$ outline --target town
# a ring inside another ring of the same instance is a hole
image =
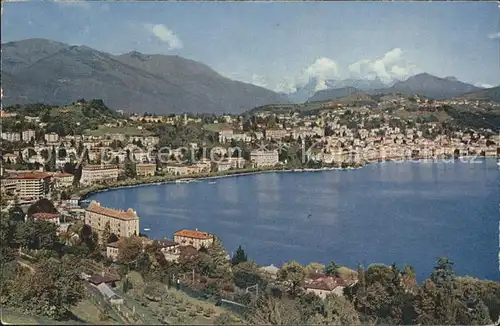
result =
[[[7,245],[4,264],[9,264],[6,280],[12,287],[1,294],[10,307],[20,307],[26,304],[20,296],[28,293],[19,287],[33,276],[29,271],[18,275],[12,263],[18,263],[35,273],[57,268],[65,278],[71,279],[65,266],[74,265],[79,284],[64,284],[76,291],[92,293],[85,304],[96,307],[98,322],[122,323],[200,323],[233,324],[248,321],[258,324],[281,323],[320,323],[337,322],[350,324],[369,323],[381,318],[387,323],[410,323],[430,309],[423,301],[434,293],[432,289],[418,286],[411,266],[404,267],[376,265],[355,270],[331,262],[327,265],[312,263],[305,267],[293,261],[281,266],[261,266],[248,259],[242,247],[230,256],[218,236],[202,230],[177,230],[158,239],[150,239],[140,225],[140,214],[132,206],[123,211],[86,198],[94,192],[115,187],[164,182],[187,182],[194,179],[270,171],[295,171],[325,169],[348,169],[386,160],[433,160],[476,159],[499,156],[500,151],[499,122],[491,118],[500,108],[498,103],[463,100],[429,100],[417,96],[387,95],[374,102],[352,97],[339,101],[259,107],[240,115],[203,115],[183,114],[164,116],[148,113],[140,115],[111,110],[100,100],[79,100],[65,106],[51,106],[40,104],[7,107],[2,110],[2,167],[1,171],[2,229]],[[498,283],[482,281],[478,286],[488,288],[481,298],[483,306],[473,307],[490,315],[480,320],[472,316],[460,320],[464,323],[480,323],[498,319]],[[435,284],[448,284],[449,280],[441,275],[453,275],[450,260],[440,259],[431,278]],[[66,321],[74,311],[51,302],[57,312],[49,312],[39,307],[24,310]],[[328,315],[316,310],[315,305],[327,310],[339,305],[346,308],[339,320],[328,320]],[[203,299],[189,299],[182,289],[215,298],[217,303],[207,308]],[[291,299],[279,300],[270,297],[261,301],[266,289],[289,294]],[[371,307],[370,294],[391,293],[381,306]],[[387,313],[383,304],[401,307],[401,314]],[[84,297],[70,291],[70,304],[77,305]],[[243,307],[248,310],[243,315],[234,311]]]

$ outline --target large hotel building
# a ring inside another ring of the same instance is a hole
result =
[[[51,174],[40,172],[25,172],[10,175],[6,178],[2,180],[2,188],[5,193],[16,195],[23,201],[35,201],[41,198],[45,198],[50,194],[52,186],[51,179]]]
[[[254,150],[250,152],[250,160],[254,165],[254,166],[258,168],[261,167],[271,167],[279,163],[279,155],[277,150],[266,151]]]
[[[85,224],[90,225],[92,229],[97,231],[102,234],[107,223],[109,222],[110,228],[110,232],[120,237],[128,237],[136,235],[139,236],[139,217],[136,212],[130,208],[126,211],[113,209],[102,206],[97,201],[92,201],[87,208],[85,214]]]
[[[107,181],[114,181],[118,180],[119,170],[118,166],[114,165],[86,165],[82,167],[82,172],[81,176],[80,183],[84,185],[106,182]]]

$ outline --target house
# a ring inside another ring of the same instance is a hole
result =
[[[187,246],[189,245],[195,247],[198,251],[202,247],[207,247],[213,244],[214,239],[213,235],[206,232],[202,232],[197,230],[192,230],[184,229],[178,231],[174,233],[174,241],[181,246]]]
[[[42,220],[54,223],[54,224],[59,225],[60,223],[60,214],[58,213],[44,213],[41,212],[37,213],[33,213],[31,216],[36,220]]]
[[[139,163],[137,164],[136,165],[136,170],[137,176],[143,176],[145,177],[150,176],[154,176],[156,171],[156,164],[148,163]]]
[[[259,271],[261,271],[269,276],[274,279],[277,277],[277,274],[279,270],[280,269],[272,264],[271,265],[262,267],[259,268]]]
[[[164,239],[162,240],[158,240],[157,242],[159,246],[161,251],[165,257],[166,261],[177,261],[180,255],[180,245],[174,241],[168,239]]]
[[[313,277],[306,280],[304,286],[307,293],[313,293],[320,297],[320,298],[325,299],[328,294],[334,294],[342,296],[345,287],[352,286],[356,282],[351,280],[344,280],[337,278],[320,274],[318,274]]]
[[[73,183],[74,175],[73,175],[69,173],[59,172],[52,175],[52,177],[54,182],[54,186],[57,188],[67,188],[72,187]]]
[[[108,274],[107,274],[103,272],[100,274],[95,274],[88,278],[89,283],[90,283],[95,286],[99,286],[98,285],[103,283],[111,285],[113,287],[115,287],[117,282],[120,280],[120,277],[116,275]]]
[[[106,256],[112,260],[115,261],[118,259],[119,249],[118,242],[111,242],[113,243],[108,243],[106,246]]]
[[[111,304],[120,305],[118,304],[123,304],[123,298],[122,298],[118,295],[105,283],[102,283],[96,286],[96,287],[104,298],[105,297]]]

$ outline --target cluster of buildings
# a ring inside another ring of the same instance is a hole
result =
[[[107,229],[111,235],[113,234],[120,238],[125,238],[140,235],[139,218],[136,211],[130,208],[126,210],[122,210],[105,207],[95,201],[91,201],[85,210],[84,223],[88,225],[100,235]],[[177,260],[180,254],[180,247],[192,247],[198,250],[203,247],[207,248],[214,242],[214,235],[197,230],[191,230],[183,229],[174,233],[173,240],[164,239],[156,241],[167,260]],[[113,242],[106,245],[106,254],[110,259],[117,260],[119,252],[119,242]],[[144,246],[151,244],[155,241],[145,238],[141,238]]]

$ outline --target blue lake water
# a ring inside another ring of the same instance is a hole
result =
[[[415,267],[420,282],[431,273],[435,261],[440,255],[454,260],[456,273],[494,280],[499,280],[499,202],[498,189],[500,177],[495,159],[476,159],[479,163],[420,163],[412,162],[371,164],[358,170],[287,173],[269,173],[218,179],[214,185],[207,180],[186,184],[164,184],[112,190],[90,196],[105,206],[124,209],[134,208],[140,217],[140,229],[151,228],[146,234],[151,238],[171,238],[175,231],[184,228],[196,228],[218,235],[227,249],[233,252],[241,243],[250,258],[261,264],[273,264],[277,266],[294,259],[301,263],[333,261],[356,269],[358,262],[366,266],[372,263],[397,264],[401,267],[407,263]]]

